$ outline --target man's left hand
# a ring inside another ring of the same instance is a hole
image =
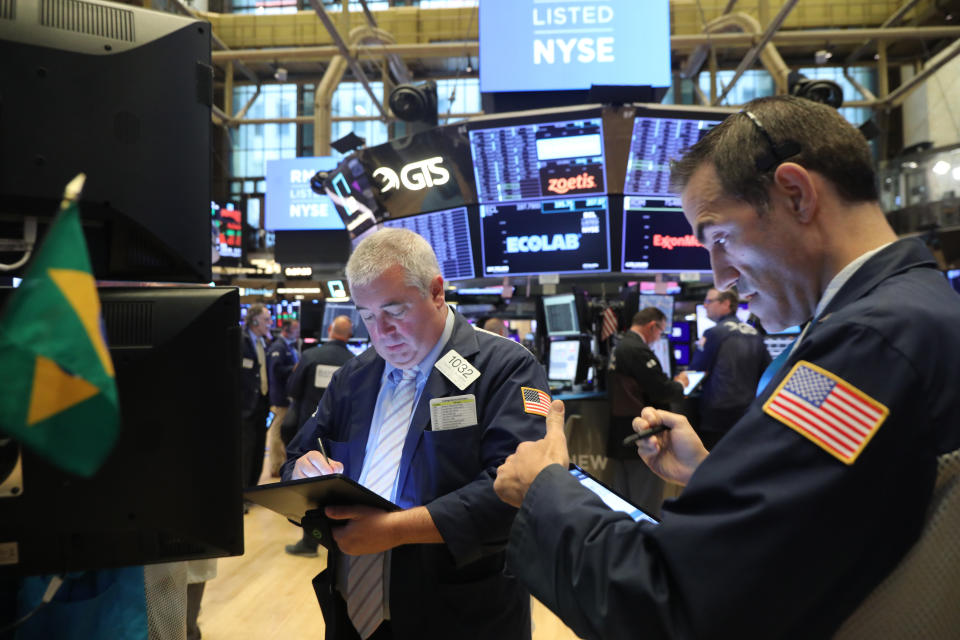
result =
[[[520,506],[530,485],[542,470],[552,464],[561,464],[565,470],[569,465],[569,455],[564,432],[564,406],[562,401],[554,400],[551,405],[546,418],[546,436],[538,441],[521,442],[514,454],[510,455],[498,469],[494,485],[494,489],[501,500],[515,507]]]
[[[342,520],[343,524],[332,526],[332,535],[341,551],[349,555],[361,555],[375,553],[387,550],[396,546],[391,535],[390,517],[392,513],[372,507],[359,505],[340,506],[327,506],[324,511],[326,516],[334,520]]]

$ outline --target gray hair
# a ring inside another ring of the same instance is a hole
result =
[[[376,279],[393,266],[398,265],[404,270],[404,278],[406,285],[417,287],[425,297],[429,295],[431,282],[441,271],[433,249],[423,237],[411,230],[399,228],[385,228],[372,234],[360,242],[351,255],[346,266],[346,275],[350,288],[366,286]]]

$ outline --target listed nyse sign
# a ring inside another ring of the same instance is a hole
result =
[[[594,85],[637,85],[666,86],[670,85],[669,0],[483,0],[480,4],[480,79],[482,92],[549,90],[582,90]]]

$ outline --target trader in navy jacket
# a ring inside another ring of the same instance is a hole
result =
[[[366,238],[355,250],[346,268],[352,296],[369,332],[373,347],[341,367],[334,375],[314,418],[306,422],[289,446],[283,479],[310,477],[338,471],[371,487],[367,472],[374,461],[381,429],[391,422],[383,419],[384,397],[393,394],[401,371],[417,368],[415,405],[402,444],[399,466],[385,496],[403,509],[392,513],[363,507],[327,507],[326,515],[344,521],[333,533],[340,552],[330,552],[327,569],[313,581],[327,625],[327,640],[368,636],[367,621],[354,621],[349,611],[350,571],[364,556],[386,551],[382,572],[376,574],[384,596],[376,605],[376,629],[369,638],[528,639],[531,635],[529,593],[512,577],[504,573],[504,549],[516,510],[500,501],[492,489],[496,469],[521,441],[542,438],[548,401],[546,373],[527,350],[511,340],[474,328],[445,304],[442,275],[432,250],[423,238],[405,229],[383,229]],[[317,450],[317,438],[321,438],[330,462]]]
[[[665,503],[660,525],[637,523],[605,506],[567,474],[561,403],[555,401],[546,439],[525,445],[500,468],[495,489],[511,504],[523,505],[512,530],[507,566],[582,638],[850,638],[851,624],[884,627],[852,637],[953,637],[957,629],[925,629],[927,615],[950,616],[958,603],[925,601],[926,611],[856,611],[918,541],[934,491],[940,463],[947,469],[960,453],[960,368],[960,303],[920,239],[897,239],[878,204],[870,153],[863,136],[832,108],[791,96],[757,99],[705,135],[672,170],[687,219],[710,254],[717,287],[736,286],[765,327],[776,330],[810,321],[796,344],[771,365],[768,382],[744,415],[708,454],[683,416],[646,407],[633,426],[638,432],[663,424],[670,430],[639,442],[639,452],[655,472],[686,487],[678,499]],[[922,580],[956,580],[954,575],[929,575]]]

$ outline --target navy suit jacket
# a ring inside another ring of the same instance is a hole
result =
[[[548,389],[544,369],[526,349],[511,340],[472,327],[462,316],[456,315],[453,335],[440,352],[440,360],[452,348],[482,373],[462,392],[434,367],[414,411],[400,461],[397,503],[403,508],[425,505],[443,538],[444,544],[408,545],[392,549],[389,597],[393,631],[400,638],[472,638],[525,639],[530,637],[529,594],[514,578],[503,575],[504,551],[516,510],[499,500],[492,488],[497,468],[521,441],[542,438],[546,430],[544,417],[526,412],[521,387]],[[288,448],[288,460],[283,469],[283,478],[288,480],[296,459],[316,446],[317,437],[322,437],[329,456],[344,463],[344,473],[355,480],[359,478],[385,362],[372,348],[341,367],[334,375],[315,416],[305,423]],[[430,399],[468,394],[476,396],[478,425],[439,431],[431,430]],[[331,553],[328,567],[336,568],[338,553]],[[336,579],[328,574],[325,588],[332,589]]]

